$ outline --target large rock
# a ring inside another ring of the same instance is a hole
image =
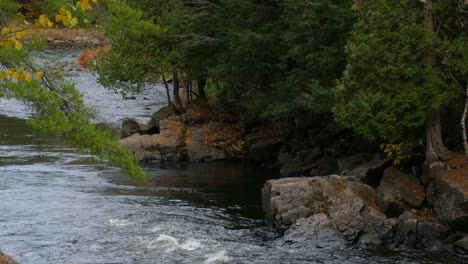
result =
[[[375,193],[372,188],[351,177],[331,176],[326,177],[292,178],[287,178],[276,180],[271,180],[266,183],[262,191],[263,201],[263,208],[269,221],[273,222],[277,229],[287,229],[293,224],[299,225],[298,219],[313,217],[318,214],[325,213],[333,225],[348,244],[371,245],[383,243],[383,239],[388,236],[395,221],[387,219],[379,210]],[[316,219],[309,219],[306,225],[317,224],[323,225],[327,223]],[[300,229],[296,226],[294,230]]]
[[[122,121],[121,134],[121,138],[124,138],[129,137],[140,132],[140,125],[136,120],[130,119],[125,119]]]
[[[412,176],[402,172],[397,168],[392,167],[385,170],[381,183],[377,190],[377,193],[379,205],[383,212],[389,217],[397,217],[402,214],[406,210],[421,206],[425,198],[425,189],[420,185],[418,180]]]
[[[382,159],[376,156],[375,158],[365,163],[361,164],[349,171],[342,173],[348,176],[356,177],[356,178],[374,188],[378,187],[382,179],[384,170],[392,163],[387,159]]]
[[[325,213],[319,213],[307,218],[302,218],[296,221],[284,234],[283,240],[289,243],[306,243],[312,247],[325,248],[342,248],[346,246],[347,242],[343,235],[339,231],[331,219]]]
[[[188,127],[186,137],[185,136],[186,149],[189,160],[194,161],[208,161],[226,159],[239,158],[243,156],[244,152],[245,143],[242,138],[240,127],[238,125],[218,122],[211,122],[199,125],[193,125]]]
[[[427,192],[428,200],[433,206],[440,219],[451,226],[456,230],[468,233],[468,165],[464,165],[461,167],[446,171],[438,174],[428,188]]]
[[[397,219],[397,224],[396,224],[391,238],[387,240],[386,245],[390,248],[394,249],[399,248],[405,248],[418,249],[425,248],[437,251],[442,250],[446,247],[443,243],[451,231],[449,228],[441,223],[427,212],[419,211],[412,209],[413,210],[406,211],[400,216]]]
[[[0,253],[0,264],[20,264],[14,260],[10,257],[6,255],[1,252]]]
[[[146,161],[176,161],[185,157],[184,143],[186,128],[185,123],[180,118],[174,117],[172,118],[160,121],[160,128],[161,130],[159,134],[149,135],[144,135],[134,134],[133,136],[123,139],[120,141],[122,145],[128,148],[139,158]]]
[[[468,236],[465,236],[465,237],[459,240],[454,243],[454,248],[456,252],[464,255],[468,255]]]
[[[155,126],[159,128],[159,124],[161,120],[164,120],[169,118],[175,116],[174,112],[172,110],[169,106],[164,106],[166,107],[163,107],[153,114],[150,120],[147,125],[151,128],[151,127],[155,127]]]

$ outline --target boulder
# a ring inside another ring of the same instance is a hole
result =
[[[0,264],[20,264],[14,260],[10,257],[6,255],[1,252],[0,253]]]
[[[459,240],[454,243],[454,248],[457,253],[464,255],[468,255],[468,236],[465,236],[465,237]]]
[[[463,232],[468,233],[468,167],[466,164],[464,167],[453,169],[439,173],[428,187],[427,192],[428,200],[441,220],[456,230]]]
[[[379,205],[383,212],[389,217],[397,217],[402,214],[406,210],[421,206],[425,198],[425,189],[420,185],[418,180],[412,176],[402,172],[397,168],[392,167],[385,170],[381,183],[377,190],[377,194]]]
[[[312,228],[312,233],[322,225],[328,226],[327,232],[332,232],[327,221],[331,223],[348,244],[357,244],[365,246],[383,243],[383,239],[388,236],[395,221],[387,219],[379,210],[375,193],[372,188],[351,177],[343,177],[334,175],[322,177],[287,178],[276,180],[269,180],[262,189],[263,207],[268,221],[272,222],[277,229],[284,230],[295,224],[294,230],[303,229],[298,227],[301,223],[309,226],[316,224]],[[322,213],[328,216],[328,221],[322,220],[323,216],[315,216]],[[299,234],[295,230],[288,234]],[[302,218],[309,219],[305,221],[297,221]]]
[[[172,110],[169,106],[164,106],[166,107],[163,107],[153,114],[150,120],[147,125],[151,128],[151,127],[155,127],[155,126],[159,128],[159,125],[160,121],[171,117],[175,116],[174,112]]]
[[[296,221],[284,234],[283,240],[289,243],[307,243],[308,247],[325,248],[344,248],[347,243],[345,238],[338,230],[331,219],[325,213],[319,213],[307,218],[302,218]]]
[[[451,229],[441,223],[427,212],[423,211],[419,211],[412,209],[413,210],[406,211],[400,216],[398,218],[391,238],[387,239],[386,246],[393,249],[400,248],[420,249],[425,248],[437,251],[443,250],[445,247],[443,243],[449,234]]]
[[[374,188],[378,187],[382,179],[384,170],[392,163],[387,159],[380,159],[379,157],[375,157],[374,159],[358,166],[352,169],[352,170],[343,174],[354,177]]]
[[[218,122],[208,122],[208,123],[197,125],[192,125],[188,127],[185,139],[187,155],[189,160],[194,161],[208,161],[225,159],[240,158],[244,155],[245,142],[243,140],[240,127],[238,125]]]
[[[121,140],[120,143],[131,150],[139,158],[146,161],[176,161],[185,158],[184,143],[186,128],[185,124],[178,116],[164,120],[160,121],[160,128],[161,130],[159,134],[149,135],[143,135],[135,134],[132,136]]]
[[[130,119],[125,119],[122,121],[121,134],[121,138],[125,138],[130,136],[134,134],[136,134],[140,132],[140,125],[136,120]]]
[[[360,153],[349,156],[337,160],[337,163],[340,174],[345,174],[349,171],[363,164],[368,162],[372,157],[372,154],[366,153]]]

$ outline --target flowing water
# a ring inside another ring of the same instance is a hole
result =
[[[265,181],[276,176],[276,172],[263,169],[240,162],[220,162],[203,164],[145,165],[149,178],[144,180],[135,180],[121,173],[119,169],[96,161],[65,146],[55,138],[32,131],[26,124],[27,110],[17,102],[0,99],[0,249],[25,264],[66,263],[90,264],[95,263],[242,263],[456,263],[455,259],[449,256],[425,253],[407,252],[390,253],[361,251],[356,249],[338,250],[312,249],[282,242],[271,228],[265,225],[262,220],[260,189]],[[83,92],[87,103],[98,110],[101,118],[112,124],[118,124],[123,118],[130,116],[146,122],[153,111],[162,106],[164,100],[162,87],[156,87],[133,100],[122,100],[121,95],[103,90],[92,75],[86,72],[79,72],[72,77]],[[73,61],[73,55],[64,58]]]

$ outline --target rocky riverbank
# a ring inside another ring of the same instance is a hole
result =
[[[468,214],[467,205],[468,198],[466,190],[468,179],[465,167],[439,171],[426,189],[421,183],[419,179],[394,167],[389,167],[384,172],[380,185],[375,189],[353,176],[294,177],[268,181],[262,190],[264,210],[268,219],[279,231],[284,232],[284,240],[296,243],[307,243],[314,247],[342,247],[349,246],[372,247],[381,247],[389,249],[422,249],[436,251],[453,251],[465,256],[468,252],[467,218]]]
[[[462,157],[457,157],[445,163],[435,163],[425,166],[422,160],[417,158],[400,167],[393,166],[392,162],[380,154],[377,146],[325,119],[308,117],[290,124],[278,124],[246,121],[242,116],[242,112],[221,109],[236,109],[230,107],[220,108],[209,106],[205,100],[196,100],[187,104],[185,114],[176,117],[169,108],[160,109],[146,125],[130,120],[124,121],[121,142],[143,160],[150,162],[171,162],[185,160],[200,162],[228,159],[245,159],[278,167],[283,178],[268,181],[263,188],[263,205],[267,220],[280,232],[284,234],[284,240],[294,243],[305,243],[314,247],[343,247],[352,246],[394,249],[422,249],[436,251],[455,251],[461,255],[468,254],[468,165]]]

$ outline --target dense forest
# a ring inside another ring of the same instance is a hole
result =
[[[63,12],[64,1],[47,1],[46,6],[40,1],[31,1],[31,8],[38,14],[59,14],[57,20],[67,26],[79,25],[89,27],[98,24],[110,39],[111,51],[99,57],[95,69],[99,74],[101,83],[114,89],[137,92],[146,84],[161,81],[173,81],[173,98],[167,96],[169,104],[178,115],[184,112],[179,93],[180,85],[188,85],[192,88],[187,97],[207,97],[210,102],[233,102],[243,106],[249,115],[275,120],[284,120],[302,111],[333,116],[340,124],[372,139],[389,145],[389,150],[411,146],[424,137],[426,160],[431,161],[448,158],[451,154],[443,145],[441,133],[441,118],[460,118],[463,130],[465,122],[464,100],[468,78],[466,63],[468,54],[466,29],[467,21],[466,3],[462,0],[436,1],[353,1],[347,0],[325,1],[268,0],[216,1],[105,1],[93,2],[94,9],[84,14],[77,12],[77,7]],[[17,3],[8,1],[2,4],[2,64],[26,68],[27,51],[9,51],[9,24],[17,9]],[[36,102],[37,110],[44,111],[44,118],[55,124],[71,123],[70,112],[65,109],[63,117],[46,110],[42,102]],[[7,88],[3,95],[35,100],[19,90],[3,72],[2,86]],[[441,116],[441,111],[448,109],[459,116]],[[54,129],[57,134],[68,134],[60,129]],[[37,89],[48,85],[43,82],[37,84]],[[85,147],[101,148],[90,143]],[[78,16],[72,21],[72,11]],[[91,7],[91,1],[82,1]],[[22,41],[13,39],[14,44]]]

